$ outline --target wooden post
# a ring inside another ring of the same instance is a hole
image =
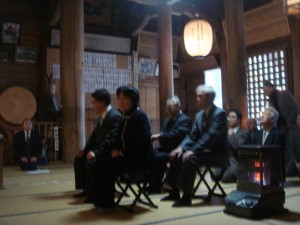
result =
[[[243,1],[239,0],[225,0],[224,4],[225,10],[225,17],[226,27],[225,31],[226,35],[227,51],[227,78],[226,87],[228,91],[228,99],[226,108],[232,108],[240,110],[244,118],[247,118],[247,95],[246,72],[246,50],[245,39],[244,16],[244,10]],[[246,119],[242,121],[242,126],[246,126]]]
[[[3,189],[3,148],[4,144],[0,139],[0,190]]]
[[[63,129],[63,152],[62,156],[64,161],[73,161],[76,152],[78,148],[83,148],[85,143],[85,114],[83,68],[84,64],[83,62],[84,50],[84,13],[83,4],[84,0],[62,0],[61,9],[61,58],[60,56],[61,64],[61,85],[62,115],[63,119],[62,123]]]
[[[166,117],[165,106],[166,108],[166,102],[168,98],[174,95],[173,69],[173,60],[172,37],[172,23],[171,10],[171,6],[165,5],[160,5],[158,11],[158,53],[159,75],[159,85],[160,113],[160,126],[162,127],[163,122]]]
[[[290,17],[289,19],[291,30],[292,49],[292,53],[293,69],[293,79],[288,83],[293,85],[293,91],[295,99],[298,105],[299,108],[300,106],[300,91],[299,87],[300,81],[300,66],[298,62],[300,61],[300,18],[294,17]]]

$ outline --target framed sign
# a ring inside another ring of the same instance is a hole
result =
[[[16,47],[15,60],[17,62],[34,63],[35,63],[37,59],[38,49],[33,47],[24,47],[18,46]]]
[[[155,72],[157,60],[156,59],[144,58],[140,58],[139,61],[139,72],[140,74],[153,76]]]
[[[20,29],[20,25],[19,23],[7,22],[2,22],[1,40],[3,44],[4,43],[17,44],[19,43]]]

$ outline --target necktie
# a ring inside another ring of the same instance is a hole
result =
[[[267,137],[266,132],[267,131],[263,130],[262,143],[263,146],[266,139],[266,135]]]
[[[235,134],[236,133],[232,132],[229,137],[229,140],[231,144],[234,143],[235,135]]]
[[[29,137],[29,132],[26,132],[26,144],[29,145],[30,135]]]

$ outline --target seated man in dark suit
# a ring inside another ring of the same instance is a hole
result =
[[[180,102],[179,97],[175,96],[171,97],[167,100],[167,112],[169,117],[165,119],[162,130],[159,134],[154,134],[151,138],[153,141],[158,140],[160,145],[160,147],[154,150],[153,172],[153,176],[150,182],[150,184],[147,190],[149,194],[154,193],[160,193],[161,189],[162,181],[166,168],[167,164],[170,158],[170,152],[178,146],[186,134],[190,132],[192,124],[192,121],[189,117],[182,113],[180,106]]]
[[[206,160],[215,162],[218,161],[226,162],[228,158],[227,139],[227,116],[224,110],[215,106],[213,102],[216,94],[212,87],[204,85],[199,85],[196,89],[197,99],[200,110],[197,114],[191,131],[183,140],[178,147],[173,150],[170,154],[171,159],[169,171],[167,175],[166,182],[173,188],[170,194],[161,200],[171,200],[175,201],[172,207],[191,206],[191,201],[193,188],[196,175],[196,171],[200,164]],[[183,190],[183,195],[180,199],[179,189]]]
[[[24,119],[23,124],[23,130],[18,132],[15,136],[13,142],[13,148],[15,153],[15,157],[17,161],[18,161],[20,165],[20,169],[24,171],[27,170],[36,170],[37,168],[37,160],[40,155],[42,151],[43,146],[39,133],[33,130],[32,129],[32,121],[29,119]]]
[[[247,129],[241,128],[240,126],[242,119],[242,115],[240,111],[232,109],[233,110],[229,110],[228,117],[228,125],[229,127],[228,132],[229,150],[230,154],[229,165],[224,174],[221,181],[225,183],[236,182],[238,171],[238,148],[242,145],[249,143],[249,137]]]
[[[97,125],[90,137],[83,150],[78,150],[76,157],[74,161],[75,181],[75,185],[76,189],[81,189],[84,191],[74,196],[75,197],[87,197],[86,202],[92,202],[95,197],[96,179],[97,174],[96,167],[96,161],[100,158],[110,158],[111,151],[114,147],[122,117],[120,113],[116,109],[112,108],[111,104],[111,100],[110,93],[105,89],[98,89],[91,94],[92,98],[92,105],[94,110],[99,117],[99,120]]]

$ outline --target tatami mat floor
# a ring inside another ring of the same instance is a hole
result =
[[[258,220],[252,220],[244,218],[240,218],[223,213],[224,205],[221,199],[215,197],[211,202],[206,203],[199,199],[193,199],[193,207],[175,208],[171,207],[172,202],[161,202],[160,198],[166,194],[152,195],[151,197],[154,203],[158,205],[158,209],[154,209],[143,205],[138,205],[132,213],[119,208],[109,211],[95,210],[92,204],[86,204],[80,199],[75,199],[72,197],[74,193],[74,179],[73,164],[59,162],[53,163],[40,167],[40,169],[48,169],[52,172],[45,174],[29,174],[21,171],[16,167],[4,167],[4,189],[0,191],[0,225],[55,225],[82,224],[86,225],[103,224],[107,225],[118,224],[182,224],[186,225],[199,224],[208,225],[241,224],[246,225],[269,224],[279,225],[284,224],[300,224],[300,182],[298,177],[288,178],[285,189],[286,195],[286,201],[285,206],[288,210],[288,212],[264,219]],[[236,184],[223,184],[227,193],[235,189]],[[206,190],[200,188],[199,192],[205,194]],[[130,203],[130,197],[123,202]]]

